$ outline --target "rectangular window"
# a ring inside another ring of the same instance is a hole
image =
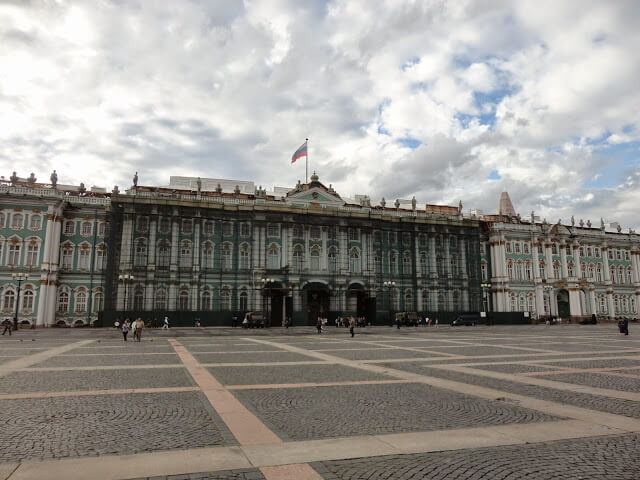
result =
[[[65,248],[62,253],[62,257],[61,268],[64,269],[70,269],[72,268],[73,258],[73,250],[69,248]]]
[[[65,221],[64,232],[67,235],[73,235],[75,230],[75,225],[73,221],[67,221],[66,223]]]
[[[100,222],[99,224],[98,231],[98,235],[102,237],[104,237],[106,228],[106,222]]]
[[[558,251],[557,244],[552,244],[551,250],[552,248],[552,254],[557,255],[558,253]]]
[[[543,252],[543,248],[542,244],[538,244],[537,247],[538,254],[541,255],[545,252]]]
[[[310,238],[315,240],[316,239],[320,239],[321,237],[321,231],[320,227],[314,227],[316,226],[310,228]]]
[[[375,230],[373,235],[374,243],[381,243],[382,241],[382,236],[380,231],[379,230]]]
[[[9,247],[7,264],[13,266],[19,265],[20,259],[20,254],[21,246],[18,244],[10,244]]]
[[[222,226],[222,230],[223,236],[232,236],[233,232],[233,223],[231,222],[223,222]]]
[[[329,227],[328,230],[328,239],[333,240],[334,240],[337,238],[337,234],[336,229],[335,227]]]
[[[182,222],[182,233],[187,235],[192,233],[193,231],[193,223],[191,219],[183,219]]]
[[[359,233],[358,229],[352,228],[350,228],[349,231],[349,241],[358,241],[359,239]]]
[[[83,221],[81,229],[82,227],[81,234],[84,236],[90,236],[92,232],[92,223],[90,222],[84,222]]]
[[[242,223],[240,233],[242,237],[249,237],[251,233],[250,224],[248,223]]]
[[[38,261],[38,250],[39,250],[37,245],[29,245],[27,248],[27,253],[26,260],[25,264],[32,267],[37,265]]]
[[[515,242],[514,245],[514,250],[516,254],[520,254],[521,252],[521,246],[519,242]]]
[[[79,250],[78,261],[78,269],[84,270],[88,270],[89,266],[89,255],[90,251],[87,249],[81,249]]]
[[[505,247],[506,253],[508,254],[512,253],[512,246],[511,242],[506,242]]]
[[[408,232],[403,232],[402,236],[402,240],[403,246],[408,247],[411,245],[411,234]]]
[[[144,216],[139,216],[137,219],[137,230],[141,232],[146,232],[148,228],[148,217]]]
[[[209,236],[214,234],[214,222],[209,220],[206,220],[204,224],[204,234]]]
[[[96,252],[96,263],[95,267],[97,271],[101,271],[104,269],[105,257],[105,251],[99,248]]]
[[[171,227],[171,222],[169,218],[167,217],[162,217],[160,220],[159,229],[160,233],[167,233],[170,231]]]

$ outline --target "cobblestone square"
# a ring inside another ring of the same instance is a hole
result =
[[[640,479],[640,348],[618,336],[614,325],[551,327],[544,326],[398,329],[386,327],[357,328],[353,341],[345,329],[327,329],[319,336],[313,328],[268,329],[255,331],[228,328],[147,330],[141,343],[124,342],[117,331],[109,329],[19,331],[0,345],[0,480],[59,478],[266,480],[285,478],[308,479],[448,479],[511,478]]]

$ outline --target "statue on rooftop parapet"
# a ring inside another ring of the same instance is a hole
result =
[[[133,186],[136,187],[137,187],[138,183],[138,172],[136,171],[133,178]]]
[[[592,224],[590,220],[587,220],[587,227],[590,228],[591,228]]]
[[[18,181],[18,177],[16,173],[16,171],[15,170],[11,176],[10,177],[11,184],[15,186],[16,185]]]
[[[85,193],[86,192],[86,188],[83,182],[81,182],[78,190],[81,195]]]
[[[58,180],[58,176],[57,175],[56,170],[54,170],[50,177],[51,184],[54,189],[56,189]]]
[[[36,178],[33,172],[32,172],[28,178],[27,181],[28,183],[33,184],[35,183],[37,179]]]
[[[216,187],[216,193],[221,194],[222,192],[222,188],[220,183],[218,183]]]
[[[200,194],[201,192],[202,186],[202,182],[200,177],[198,177],[197,180],[197,193]]]
[[[412,206],[412,210],[414,211],[416,210],[417,202],[415,197],[414,195],[411,202]]]
[[[386,204],[386,201],[384,197],[382,197],[380,203],[381,207],[384,208],[385,208]]]
[[[112,191],[112,194],[117,195],[120,193],[118,186],[119,185],[115,185]]]
[[[394,203],[395,208],[398,210],[400,206],[400,202],[399,199],[396,199]]]
[[[575,226],[575,219],[573,215],[571,217],[571,225],[574,226]]]

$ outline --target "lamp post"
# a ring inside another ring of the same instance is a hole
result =
[[[29,274],[17,273],[13,273],[12,276],[13,280],[18,282],[16,301],[15,313],[13,321],[14,325],[14,330],[18,331],[18,324],[19,306],[21,286],[21,283],[29,278]]]
[[[271,325],[270,310],[270,304],[271,294],[269,285],[276,281],[272,278],[262,278],[261,280],[263,287],[263,289],[264,293],[269,292],[268,297],[269,300],[266,303],[266,315],[265,322],[267,325]]]
[[[392,290],[396,285],[394,281],[385,281],[384,283],[383,281],[383,286],[388,289],[388,301],[389,321],[392,325],[393,323],[393,316],[391,300],[391,294]]]
[[[481,285],[483,292],[484,311],[489,313],[490,307],[490,296],[486,293],[490,292],[491,287],[491,283],[487,282],[482,282]]]
[[[126,317],[127,307],[127,298],[128,300],[127,289],[128,283],[132,282],[135,278],[133,275],[129,274],[120,274],[118,277],[119,281],[123,282],[124,288],[124,311],[123,313]]]

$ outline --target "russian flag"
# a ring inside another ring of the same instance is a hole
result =
[[[302,157],[307,156],[307,142],[305,141],[295,152],[292,157],[291,162],[291,163],[295,163],[297,159],[301,158]]]

